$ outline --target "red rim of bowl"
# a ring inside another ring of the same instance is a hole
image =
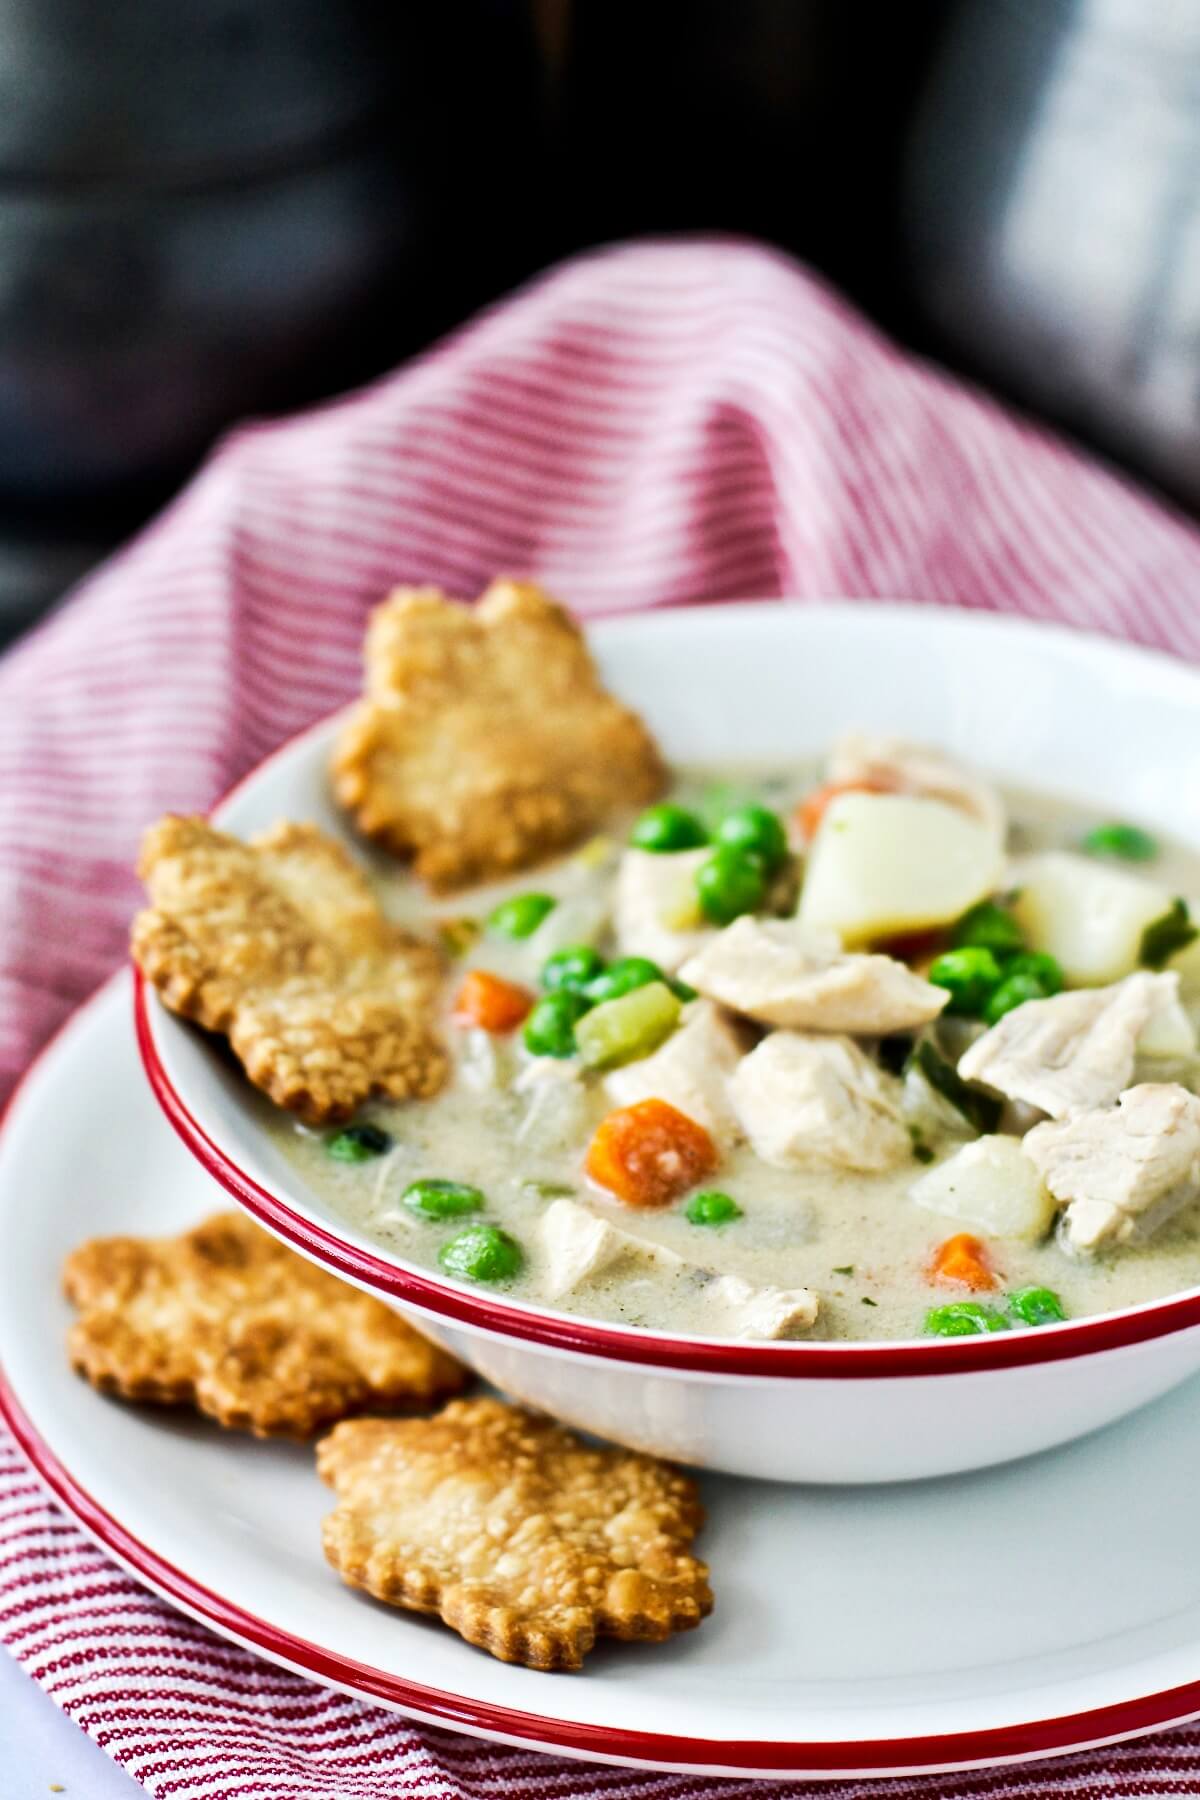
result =
[[[191,1113],[167,1074],[154,1043],[145,978],[134,969],[134,1006],[137,1041],[148,1082],[170,1124],[198,1162],[244,1209],[279,1236],[327,1268],[393,1300],[413,1305],[455,1323],[557,1350],[640,1365],[717,1375],[796,1379],[872,1379],[952,1374],[1050,1362],[1122,1347],[1200,1324],[1200,1292],[1176,1296],[1135,1311],[1098,1316],[1061,1325],[965,1339],[893,1344],[813,1343],[750,1344],[740,1340],[701,1340],[672,1337],[512,1306],[491,1296],[449,1286],[435,1276],[404,1268],[345,1240],[301,1214],[250,1176],[213,1140]]]
[[[145,978],[134,966],[134,1006],[137,1041],[145,1073],[164,1114],[198,1163],[251,1215],[316,1262],[376,1292],[463,1325],[553,1349],[639,1365],[717,1375],[786,1379],[871,1379],[956,1374],[1046,1363],[1127,1347],[1200,1324],[1200,1288],[1132,1309],[1061,1324],[961,1339],[887,1344],[843,1342],[751,1344],[738,1340],[683,1339],[514,1307],[487,1295],[450,1287],[433,1275],[408,1270],[344,1240],[304,1216],[252,1178],[202,1127],[172,1083],[155,1045]],[[218,823],[221,812],[263,773],[312,738],[321,736],[346,709],[338,707],[290,736],[230,786],[211,806],[208,816]]]
[[[0,1371],[0,1414],[44,1484],[82,1528],[123,1566],[166,1599],[217,1632],[317,1680],[450,1728],[574,1755],[699,1771],[764,1772],[795,1775],[916,1774],[1017,1762],[1088,1749],[1185,1722],[1200,1713],[1200,1681],[1088,1711],[982,1731],[872,1741],[794,1742],[708,1739],[639,1732],[569,1720],[557,1720],[436,1689],[343,1657],[283,1630],[201,1584],[145,1544],[108,1512],[74,1477],[37,1432]]]

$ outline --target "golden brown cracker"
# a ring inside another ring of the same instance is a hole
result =
[[[700,1623],[713,1606],[705,1566],[686,1550],[704,1520],[695,1485],[684,1473],[642,1454],[592,1447],[555,1422],[490,1398],[453,1401],[437,1417],[412,1421],[363,1420],[340,1425],[318,1445],[318,1470],[340,1497],[324,1528],[325,1555],[348,1583],[398,1607],[438,1615],[461,1636],[502,1660],[545,1670],[576,1670],[599,1635],[657,1642]]]
[[[422,1336],[385,1303],[337,1279],[294,1253],[240,1214],[227,1212],[176,1238],[121,1237],[91,1240],[75,1250],[64,1265],[64,1291],[81,1312],[68,1337],[71,1362],[96,1387],[131,1400],[193,1405],[222,1424],[264,1436],[307,1437],[338,1419],[368,1409],[428,1407],[461,1390],[469,1377],[459,1363]]]
[[[333,761],[334,792],[364,832],[399,856],[415,858],[416,872],[437,890],[445,890],[519,869],[582,838],[616,808],[641,805],[661,791],[666,773],[656,745],[640,719],[605,691],[579,629],[566,611],[533,585],[498,579],[471,610],[430,589],[398,589],[372,615],[366,639],[366,693],[341,735]]]
[[[442,962],[438,952],[385,918],[362,871],[343,847],[313,825],[282,823],[247,843],[215,829],[202,819],[167,815],[146,833],[139,868],[152,904],[135,918],[132,935],[132,956],[171,1009],[228,1038],[250,1079],[279,1105],[314,1125],[344,1121],[369,1097],[425,1097],[440,1088],[448,1064],[434,1024]]]

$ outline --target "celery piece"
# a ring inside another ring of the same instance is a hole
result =
[[[680,1000],[663,981],[654,981],[595,1006],[578,1021],[575,1027],[576,1049],[584,1064],[593,1068],[610,1068],[642,1058],[654,1050],[674,1029],[682,1009]]]

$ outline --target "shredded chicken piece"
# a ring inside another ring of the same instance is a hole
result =
[[[605,1080],[605,1091],[621,1107],[652,1098],[660,1098],[704,1127],[712,1137],[727,1141],[738,1134],[738,1124],[726,1086],[745,1048],[736,1029],[713,1002],[703,999],[689,1004],[677,1029],[655,1053],[612,1072]]]
[[[941,800],[964,811],[992,829],[1002,842],[1007,832],[1006,809],[998,791],[975,772],[955,762],[938,750],[899,739],[853,730],[842,735],[831,749],[827,770],[830,781],[871,783],[885,789]]]
[[[551,1202],[539,1224],[539,1239],[545,1263],[546,1289],[551,1298],[559,1298],[599,1274],[611,1270],[616,1264],[629,1261],[665,1270],[682,1269],[683,1261],[675,1252],[620,1229],[586,1207],[566,1197]]]
[[[835,933],[805,929],[791,921],[763,920],[746,914],[727,927],[682,966],[681,978],[699,992],[763,1024],[810,1031],[879,1036],[917,1028],[938,1016],[949,998],[948,991],[924,981],[901,962],[887,955],[844,952]]]
[[[715,935],[714,928],[705,925],[698,911],[695,887],[695,873],[711,854],[706,848],[672,853],[653,853],[630,847],[623,853],[617,875],[614,894],[614,925],[621,954],[646,956],[671,975]]]
[[[757,1155],[778,1168],[819,1163],[873,1173],[893,1167],[911,1156],[911,1140],[901,1117],[901,1083],[881,1070],[850,1038],[776,1031],[741,1061],[729,1084],[734,1107]]]
[[[1064,1232],[1068,1247],[1084,1253],[1151,1233],[1184,1205],[1200,1196],[1200,1099],[1178,1084],[1146,1083],[1125,1091],[1114,1108],[1089,1110],[1064,1121],[1039,1124],[1025,1137],[1022,1146],[1056,1200],[1066,1203]]]
[[[819,1309],[818,1296],[809,1289],[756,1288],[737,1275],[725,1275],[716,1279],[704,1290],[705,1306],[722,1319],[722,1335],[774,1340],[794,1338],[808,1331],[816,1321]]]
[[[1110,986],[1066,992],[1044,1000],[1029,1001],[1009,1012],[965,1052],[957,1067],[961,1078],[984,1085],[1009,1099],[1022,1100],[1056,1119],[1086,1108],[1110,1105],[1131,1081],[1139,1036],[1151,1021],[1177,1004],[1178,976],[1173,972],[1154,974],[1142,971]]]
[[[566,1198],[554,1201],[543,1216],[539,1229],[540,1245],[545,1264],[547,1290],[553,1299],[562,1297],[589,1280],[625,1265],[704,1278],[705,1272],[667,1248],[623,1230],[582,1205]],[[736,1276],[719,1276],[706,1283],[702,1294],[719,1334],[758,1338],[790,1338],[808,1330],[818,1317],[819,1299],[809,1289],[758,1288]]]

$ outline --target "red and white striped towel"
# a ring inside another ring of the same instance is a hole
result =
[[[559,269],[399,374],[318,413],[235,433],[169,510],[0,666],[0,1082],[6,1090],[60,1018],[120,961],[137,889],[130,870],[141,828],[164,809],[200,809],[283,738],[354,692],[365,612],[392,583],[428,581],[471,596],[498,570],[534,576],[588,617],[633,607],[755,595],[898,597],[1063,620],[1194,657],[1200,656],[1200,533],[1126,484],[968,389],[899,353],[836,297],[785,259],[750,245],[685,243],[609,250]],[[173,1613],[104,1559],[47,1500],[11,1443],[0,1438],[0,1637],[57,1701],[155,1794],[185,1800],[394,1800],[399,1793],[439,1800],[611,1794],[634,1800],[741,1795],[745,1785],[582,1768],[427,1730],[275,1670]],[[1189,1729],[1051,1764],[891,1785],[901,1798],[1200,1793],[1200,1729]],[[786,1795],[866,1792],[854,1782],[834,1788],[783,1783]]]

